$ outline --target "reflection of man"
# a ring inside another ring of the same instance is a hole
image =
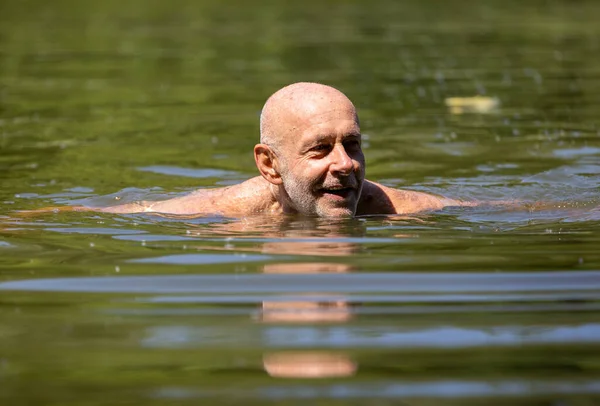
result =
[[[285,232],[285,238],[266,242],[262,246],[260,252],[264,254],[277,253],[278,255],[287,254],[309,256],[318,256],[322,258],[323,262],[308,261],[266,263],[263,267],[263,273],[268,274],[301,274],[346,273],[352,271],[353,267],[349,264],[344,262],[337,262],[337,259],[349,256],[360,248],[356,243],[349,241],[335,241],[345,236],[339,232],[340,225],[335,221],[328,220],[326,224],[322,224],[320,231],[322,235],[318,238],[312,237],[301,230],[290,229]],[[352,307],[345,296],[323,292],[315,285],[315,291],[302,294],[296,294],[292,297],[280,296],[273,300],[263,301],[261,318],[262,322],[283,322],[287,323],[342,322],[349,320],[352,316]],[[326,220],[316,219],[318,224]]]
[[[328,217],[342,217],[371,214],[398,214],[440,209],[448,205],[459,205],[459,202],[423,193],[389,188],[365,179],[365,160],[361,146],[361,136],[358,117],[354,105],[343,93],[329,86],[313,83],[296,83],[280,89],[268,99],[262,111],[260,122],[260,143],[254,147],[255,162],[261,175],[231,187],[199,190],[189,195],[164,201],[132,203],[101,209],[103,211],[119,213],[150,212],[181,214],[221,214],[234,217],[261,214],[295,213]]]
[[[277,300],[263,301],[261,318],[263,322],[275,323],[282,322],[286,323],[345,322],[352,318],[352,307],[345,296],[336,295],[322,292],[307,292],[296,296],[292,299],[288,299],[283,296],[278,297]],[[264,264],[263,273],[280,274],[291,273],[295,274],[346,273],[352,270],[351,266],[345,263],[327,262],[302,262],[298,263],[284,263]],[[328,255],[343,255],[348,252],[346,244],[341,242],[339,250],[334,242],[328,246]],[[301,243],[287,243],[305,247],[309,256],[316,252],[311,250],[311,244]]]
[[[263,301],[261,322],[278,325],[286,324],[343,323],[349,322],[353,315],[352,308],[346,297],[323,292],[307,292],[303,294],[296,294],[292,300],[282,296],[275,300]],[[358,365],[347,353],[338,351],[290,350],[265,353],[263,357],[263,367],[270,376],[284,378],[327,378],[352,376],[356,373]],[[348,255],[357,248],[356,244],[345,242],[331,242],[324,244],[317,241],[303,242],[299,241],[276,242],[265,244],[264,251],[276,250],[278,252],[302,252],[308,255],[320,255],[341,256]],[[266,273],[345,273],[351,271],[351,266],[343,263],[329,262],[302,262],[298,263],[278,263],[266,264],[262,270]]]
[[[355,375],[358,365],[348,355],[343,353],[308,351],[291,351],[266,354],[263,358],[263,366],[270,376],[282,378],[322,378],[345,377]]]

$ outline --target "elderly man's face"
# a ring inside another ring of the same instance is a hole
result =
[[[284,147],[280,158],[281,166],[280,170],[284,188],[294,209],[303,214],[330,217],[352,216],[355,214],[365,175],[365,163],[361,145],[360,129],[354,112],[348,108],[308,116],[297,128],[296,136],[290,138]]]

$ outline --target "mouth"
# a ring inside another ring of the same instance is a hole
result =
[[[350,186],[344,186],[341,185],[337,186],[333,186],[323,187],[318,190],[322,195],[336,196],[340,198],[346,198],[355,192],[355,188]]]

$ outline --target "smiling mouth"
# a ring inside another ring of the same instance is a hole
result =
[[[346,197],[353,193],[355,189],[352,187],[343,187],[339,187],[323,188],[319,189],[319,192],[325,194],[329,194],[338,196],[342,197]]]

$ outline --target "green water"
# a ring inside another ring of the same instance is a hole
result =
[[[591,405],[600,403],[600,83],[600,5],[594,1],[374,1],[106,1],[100,2],[3,0],[0,9],[0,405],[330,404],[482,404]],[[361,118],[368,178],[390,185],[470,200],[519,200],[524,209],[454,208],[407,218],[370,217],[349,220],[177,218],[86,213],[53,213],[25,218],[15,211],[67,204],[103,205],[184,194],[195,189],[236,183],[256,175],[251,151],[258,138],[258,116],[265,99],[278,88],[295,81],[318,81],[340,88],[355,102]],[[454,111],[446,105],[447,98],[479,95],[496,105],[479,111]]]

